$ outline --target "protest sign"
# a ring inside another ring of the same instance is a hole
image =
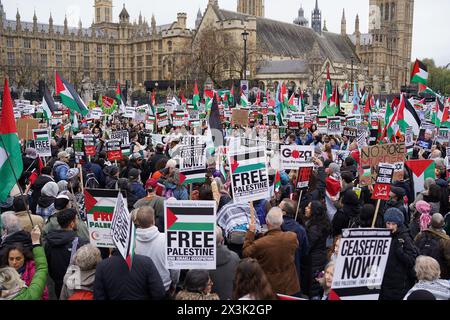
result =
[[[127,107],[129,106],[125,107],[125,115],[124,113],[123,117],[128,118],[135,119],[136,115],[136,109],[133,107]]]
[[[332,149],[333,161],[341,166],[344,164],[346,158],[349,157],[350,153],[350,151],[346,150],[336,150]]]
[[[350,114],[352,113],[354,108],[353,103],[341,103],[340,105],[341,109],[343,109],[345,114]]]
[[[333,280],[330,294],[329,296],[331,300],[378,300],[389,254],[391,239],[391,232],[387,229],[344,229],[343,231],[335,266]]]
[[[231,179],[233,191],[233,195],[235,202],[240,202],[245,203],[252,201],[269,198],[269,183],[265,148],[257,147],[259,148],[250,148],[248,151],[230,150],[229,155],[229,162],[231,170]]]
[[[95,156],[96,154],[95,139],[94,135],[84,135],[84,144],[85,152],[86,156]]]
[[[33,130],[38,129],[39,129],[39,120],[37,119],[18,119],[16,123],[17,130],[19,138],[20,139],[29,140],[33,139]]]
[[[328,135],[340,135],[342,131],[341,128],[341,121],[340,117],[328,117],[328,121],[327,132]]]
[[[164,209],[166,244],[166,267],[169,269],[179,270],[184,269],[197,269],[216,270],[216,236],[215,232],[216,218],[216,205],[215,201],[165,201]]]
[[[89,100],[88,103],[88,108],[91,110],[95,108],[96,106],[96,101],[92,100]]]
[[[85,154],[84,153],[84,138],[82,137],[73,137],[73,145],[75,156],[75,160],[77,164],[81,163],[81,161]]]
[[[413,154],[414,146],[414,140],[413,131],[413,127],[409,126],[408,126],[406,130],[405,137],[405,143],[406,151],[408,155],[412,155]]]
[[[111,225],[113,218],[114,209],[116,206],[117,199],[119,192],[118,190],[88,189],[85,189],[84,192],[86,211],[87,222],[89,231],[90,243],[97,247],[108,248],[115,248],[111,232]]]
[[[63,113],[60,111],[55,111],[52,116],[50,120],[51,125],[57,125],[61,123],[62,123]]]
[[[237,109],[233,109],[232,112],[232,125],[244,126],[245,128],[248,124],[249,118],[249,114],[247,110]]]
[[[406,149],[404,143],[397,144],[390,144],[378,145],[367,147],[361,148],[361,161],[360,182],[361,186],[373,185],[375,182],[377,170],[376,169],[379,163],[387,163],[394,164],[400,162],[404,162],[405,158]],[[395,174],[394,177],[395,180]]]
[[[348,139],[352,139],[357,137],[358,133],[357,129],[352,127],[346,126],[348,127],[344,127],[342,135],[347,137]]]
[[[160,128],[168,126],[169,124],[168,112],[166,111],[161,112],[157,113],[157,126]]]
[[[385,163],[380,163],[378,166],[378,172],[376,182],[378,184],[389,184],[389,186],[392,182],[393,177],[394,169],[395,166],[393,164]]]
[[[47,129],[35,129],[31,132],[33,132],[34,147],[35,147],[37,153],[40,157],[44,157],[51,156],[51,152],[50,137],[49,133]]]
[[[357,124],[356,121],[356,117],[354,116],[347,116],[346,119],[346,125],[347,127],[356,128]]]
[[[179,159],[180,177],[180,181],[183,185],[187,185],[193,183],[201,183],[205,182],[206,168],[206,145],[204,142],[203,136],[183,136],[184,141],[186,138],[190,141],[185,145],[180,148]]]
[[[118,161],[122,159],[122,155],[121,142],[120,140],[115,139],[113,140],[108,140],[106,144],[107,157],[109,161]]]
[[[372,195],[372,199],[377,200],[384,200],[386,201],[390,199],[391,184],[377,184],[374,186],[374,190]]]
[[[323,134],[327,134],[328,130],[328,121],[327,117],[317,117],[317,128],[318,132]]]
[[[431,123],[422,123],[420,129],[418,138],[416,144],[419,148],[424,150],[426,151],[430,151],[434,141],[435,125]]]
[[[314,167],[310,166],[312,167],[305,167],[299,168],[298,173],[297,182],[296,186],[297,190],[304,189],[308,188],[309,184],[309,181],[313,172]]]
[[[441,144],[449,141],[449,128],[443,127],[441,128],[439,128],[438,133],[436,140],[437,142],[441,143]]]
[[[313,166],[312,159],[314,155],[314,146],[309,146],[287,145],[281,145],[281,155],[280,159],[281,163],[281,168],[285,170],[296,170],[301,167],[308,167]]]
[[[128,211],[127,204],[121,193],[119,193],[113,215],[112,219],[111,230],[112,239],[115,246],[122,256],[126,261],[128,265],[129,269],[131,269],[132,259],[134,255],[135,241],[135,226],[132,220],[130,212]]]
[[[120,140],[122,145],[125,146],[130,146],[129,133],[127,130],[117,130],[119,131],[115,131],[111,132],[110,137],[110,139],[116,140],[114,139]]]
[[[95,108],[93,109],[92,109],[90,113],[90,117],[91,119],[100,120],[103,115],[103,110],[100,108]]]

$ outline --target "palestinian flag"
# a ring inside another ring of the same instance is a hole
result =
[[[411,161],[406,161],[406,165],[410,168],[413,173],[414,189],[415,195],[425,190],[424,183],[427,178],[436,179],[435,170],[435,164],[434,160],[409,160]]]
[[[326,89],[326,94],[327,100],[328,102],[331,98],[333,94],[333,90],[330,76],[329,69],[329,64],[327,67],[327,78],[325,87]]]
[[[151,97],[151,106],[154,107],[156,106],[156,90],[155,88],[152,92]]]
[[[303,92],[304,91],[300,90],[299,103],[300,108],[300,112],[305,112],[305,101],[304,97]]]
[[[244,108],[248,107],[249,106],[249,102],[247,97],[243,91],[241,91],[240,105]]]
[[[260,106],[261,104],[261,93],[259,89],[258,90],[257,95],[255,103],[256,106]]]
[[[329,106],[327,96],[326,90],[325,88],[322,92],[322,96],[319,108],[319,116],[327,117],[328,116],[334,116],[336,115],[335,111],[335,107],[333,107]]]
[[[291,111],[296,112],[297,110],[297,106],[295,104],[295,94],[293,93],[289,99],[288,102],[288,107]]]
[[[184,172],[180,173],[180,183],[183,185],[187,185],[195,183],[204,183],[206,180],[206,167],[205,169],[201,169]]]
[[[408,126],[413,127],[413,134],[418,135],[421,123],[421,121],[415,110],[409,102],[405,97],[404,94],[401,94],[400,104],[399,105],[396,120],[400,128],[401,133],[404,135]]]
[[[443,127],[447,127],[450,125],[449,120],[449,107],[447,103],[444,105],[438,97],[436,97],[436,103],[432,115],[432,121],[438,128]]]
[[[184,111],[185,109],[186,111],[187,105],[187,101],[184,95],[184,93],[182,90],[180,93],[180,97],[181,105]]]
[[[205,99],[205,110],[208,115],[212,107],[213,99],[215,94],[213,90],[206,90],[204,91]]]
[[[42,101],[42,106],[44,114],[44,118],[47,120],[50,120],[52,116],[52,113],[57,110],[54,100],[47,87],[47,85],[45,85],[44,91],[44,95]]]
[[[235,105],[234,96],[234,85],[232,85],[229,96],[229,101],[228,99],[229,105],[230,107]]]
[[[394,136],[393,119],[395,114],[393,108],[392,110],[391,104],[387,102],[386,105],[385,122],[385,126],[384,131],[382,135],[382,139],[387,136],[389,139],[389,141],[391,141],[393,136]]]
[[[418,92],[419,96],[421,94],[430,94],[436,96],[440,96],[430,88],[427,86],[420,83],[419,82],[419,87]]]
[[[214,232],[215,228],[215,224],[214,207],[187,207],[171,206],[170,202],[167,202],[165,209],[166,227],[167,231],[210,231]]]
[[[360,113],[360,109],[359,104],[360,104],[360,100],[357,87],[356,81],[354,82],[353,97],[353,114],[358,113]]]
[[[23,163],[22,159],[21,148],[18,137],[17,132],[13,109],[13,104],[10,93],[8,81],[9,80],[5,79],[2,101],[2,108],[0,120],[0,179],[1,183],[0,194],[0,202],[5,202],[8,197],[11,190],[17,182],[16,177],[18,178],[22,175],[23,169]]]
[[[367,115],[372,113],[372,102],[371,104],[372,100],[370,94],[367,100],[366,98],[364,109],[364,114]]]
[[[68,83],[57,71],[55,74],[56,94],[60,96],[63,104],[73,111],[80,113],[83,117],[87,115],[89,111],[87,107],[73,87],[73,86]]]
[[[331,98],[330,101],[330,108],[332,113],[333,111],[334,115],[337,114],[340,110],[340,101],[339,90],[337,86],[338,85],[336,85]]]
[[[426,86],[428,81],[428,72],[427,68],[420,60],[416,59],[411,75],[411,83],[418,83]]]
[[[122,109],[124,112],[125,108],[124,99],[122,97],[120,85],[120,83],[117,84],[116,93],[116,100],[117,104],[122,112]]]
[[[281,182],[280,173],[277,169],[274,182],[274,188],[275,192],[279,192],[279,191],[281,187]]]
[[[194,89],[194,93],[192,101],[194,108],[194,110],[198,110],[198,109],[200,105],[200,97],[198,87],[197,81],[195,81]]]

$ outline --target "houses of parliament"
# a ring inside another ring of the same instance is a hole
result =
[[[265,16],[264,0],[237,0],[237,12],[220,9],[219,0],[209,0],[206,10],[198,12],[194,30],[187,27],[187,13],[178,13],[174,22],[164,25],[158,25],[153,15],[149,21],[141,15],[133,23],[125,6],[121,7],[118,17],[113,16],[113,0],[94,0],[94,21],[86,28],[80,20],[78,27],[68,27],[67,16],[62,26],[54,25],[51,12],[46,23],[34,14],[32,22],[23,22],[18,10],[15,19],[7,19],[5,10],[0,0],[0,78],[8,77],[12,83],[17,82],[24,86],[32,86],[40,79],[53,79],[55,70],[60,71],[71,83],[80,84],[83,79],[88,78],[94,83],[100,83],[112,87],[118,82],[130,81],[135,89],[148,80],[157,81],[185,79],[181,71],[176,68],[194,49],[196,39],[206,30],[213,28],[232,35],[236,40],[242,42],[241,33],[246,29],[249,33],[248,46],[261,53],[261,59],[249,62],[250,78],[264,86],[274,81],[289,81],[304,89],[314,80],[312,74],[319,72],[319,83],[324,83],[326,75],[325,69],[329,66],[332,80],[341,85],[352,80],[357,81],[360,87],[370,88],[374,94],[398,92],[403,84],[407,83],[411,58],[414,0],[369,0],[369,34],[360,33],[359,16],[355,18],[353,32],[348,32],[346,12],[342,12],[340,33],[329,32],[317,0],[309,22],[302,7],[291,23],[272,20]],[[224,73],[224,77],[237,78],[237,76]]]

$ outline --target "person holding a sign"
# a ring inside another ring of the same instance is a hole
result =
[[[379,300],[401,300],[411,288],[414,284],[414,278],[413,269],[418,253],[414,245],[408,230],[404,225],[404,215],[398,208],[389,208],[384,215],[384,220],[386,227],[391,230],[392,236],[392,240],[380,294]]]
[[[254,222],[250,224],[243,246],[243,256],[256,258],[265,272],[270,282],[275,293],[291,295],[300,293],[300,287],[295,265],[295,256],[298,245],[297,235],[292,232],[282,232],[281,227],[283,220],[283,211],[276,207],[271,209],[267,215],[266,220],[268,231],[262,238],[255,240],[255,235],[256,225]]]

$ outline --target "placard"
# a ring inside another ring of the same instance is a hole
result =
[[[297,188],[297,190],[303,189],[307,189],[309,185],[309,182],[313,172],[314,167],[301,167],[303,168],[299,168],[298,172],[296,188]]]
[[[314,166],[312,160],[313,155],[314,157],[314,146],[285,145],[280,145],[281,153],[280,160],[281,164],[281,168],[285,170],[296,170],[302,167],[309,167]]]
[[[106,144],[107,156],[108,160],[111,161],[120,161],[122,158],[122,152],[121,145],[121,141],[116,139],[117,140],[108,140]]]
[[[237,109],[233,109],[232,112],[232,124],[245,127],[248,126],[249,116],[249,114],[247,110]]]
[[[39,129],[39,120],[37,119],[19,119],[16,121],[16,125],[19,139],[23,139],[28,141],[33,139],[33,130],[38,129]]]

